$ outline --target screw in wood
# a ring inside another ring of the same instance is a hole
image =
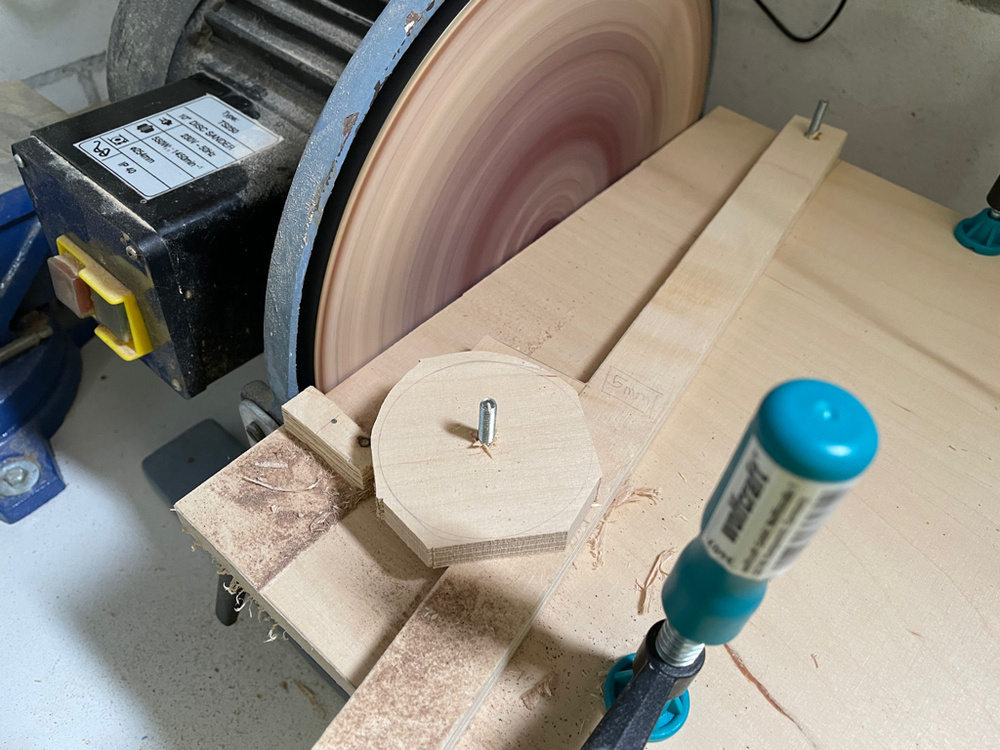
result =
[[[485,446],[491,446],[495,440],[497,411],[497,405],[494,399],[490,398],[486,398],[481,401],[479,409],[479,418],[478,439],[481,444]]]
[[[829,102],[826,100],[819,100],[808,128],[805,134],[806,138],[813,138],[819,133]]]

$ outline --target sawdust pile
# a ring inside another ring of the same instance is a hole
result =
[[[370,494],[368,490],[359,489],[339,490],[331,482],[322,488],[329,500],[329,507],[315,515],[309,522],[309,531],[315,534],[326,531],[336,525],[362,501]],[[297,487],[287,487],[270,484],[256,477],[242,476],[243,480],[255,485],[272,491],[286,493],[299,493],[308,492],[317,488],[323,483],[319,478],[307,486]],[[272,503],[269,507],[272,513],[276,513],[279,505]]]
[[[333,527],[355,508],[361,501],[370,496],[370,490],[356,489],[344,492],[332,489],[328,490],[330,497],[330,509],[319,514],[310,522],[309,529],[314,533],[319,533]]]

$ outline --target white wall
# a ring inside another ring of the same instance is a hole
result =
[[[119,0],[0,0],[0,80],[29,77],[101,52],[106,49],[111,22]]]
[[[773,127],[781,127],[793,113],[810,116],[818,98],[831,100],[826,122],[848,130],[844,159],[967,214],[985,207],[985,195],[1000,173],[1000,15],[984,12],[954,0],[849,0],[843,13],[826,35],[811,44],[796,44],[784,38],[751,0],[721,0],[718,47],[708,105],[724,105]],[[769,0],[770,8],[800,35],[817,28],[837,5],[837,0]],[[971,0],[982,7],[1000,9],[1000,0]]]
[[[819,97],[831,100],[828,121],[849,131],[845,159],[967,214],[983,207],[985,194],[1000,172],[1000,17],[971,7],[967,2],[1000,10],[1000,0],[849,0],[841,17],[822,39],[800,46],[785,39],[750,0],[721,0],[719,43],[708,106],[721,104],[777,128],[794,113],[809,115]],[[27,78],[103,51],[117,0],[0,0],[0,79]],[[771,8],[792,27],[803,32],[816,28],[836,5],[837,0],[770,0]],[[37,87],[69,112],[86,105],[73,78]]]
[[[28,79],[105,51],[111,24],[119,0],[0,0],[0,81],[15,79]],[[36,82],[34,87],[65,110],[71,112],[94,103],[93,99],[107,96],[103,70],[91,63],[68,72],[66,76],[53,75]]]

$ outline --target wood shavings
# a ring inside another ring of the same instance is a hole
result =
[[[550,672],[537,682],[520,696],[520,700],[528,710],[533,710],[538,706],[541,701],[553,698],[556,679],[556,673]]]
[[[328,530],[336,525],[368,495],[367,490],[356,490],[346,493],[332,492],[331,508],[320,513],[309,523],[309,530],[313,533],[319,533]]]
[[[266,639],[265,643],[270,643],[278,639],[279,635],[275,632],[280,626],[276,623],[269,628],[267,639]]]
[[[287,469],[289,468],[287,463],[284,463],[272,461],[263,461],[259,462],[254,462],[254,465],[261,468],[282,469]]]
[[[492,461],[493,458],[487,446],[476,439],[469,447],[472,449],[480,448]]]
[[[328,530],[339,521],[339,513],[335,509],[321,513],[312,520],[309,525],[309,530],[314,533]],[[332,515],[333,521],[329,521]]]
[[[291,493],[309,491],[314,489],[319,486],[320,482],[321,481],[317,480],[307,487],[297,488],[286,488],[274,486],[258,479],[244,476],[243,480],[270,490],[280,492],[287,492]]]
[[[478,430],[469,430],[469,438],[471,442],[469,448],[470,450],[481,449],[492,461],[493,457],[487,446],[479,441],[478,436]]]
[[[653,504],[657,504],[662,496],[659,489],[647,487],[636,488],[631,477],[625,484],[622,489],[611,503],[604,517],[598,524],[587,543],[594,559],[593,568],[597,570],[603,563],[605,525],[609,522],[614,511],[620,507],[647,499],[652,500]]]
[[[639,615],[649,614],[652,600],[656,597],[650,595],[650,590],[660,577],[665,577],[667,572],[663,566],[675,552],[675,547],[671,547],[660,552],[655,559],[643,583],[636,582],[636,586],[639,592],[639,597],[637,609]]]

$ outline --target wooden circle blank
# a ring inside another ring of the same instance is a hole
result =
[[[314,352],[316,386],[325,392],[450,302],[695,121],[700,116],[711,48],[711,2],[703,0],[472,0],[436,43],[405,88],[371,148],[345,209],[329,258],[317,315]]]
[[[488,352],[467,352],[423,360],[400,381],[383,404],[372,433],[372,455],[377,497],[382,501],[387,521],[428,566],[437,567],[460,561],[496,557],[561,548],[591,502],[600,476],[599,465],[577,392],[558,377],[536,365],[514,357]],[[480,400],[489,397],[498,402],[495,444],[486,449],[475,443]]]

